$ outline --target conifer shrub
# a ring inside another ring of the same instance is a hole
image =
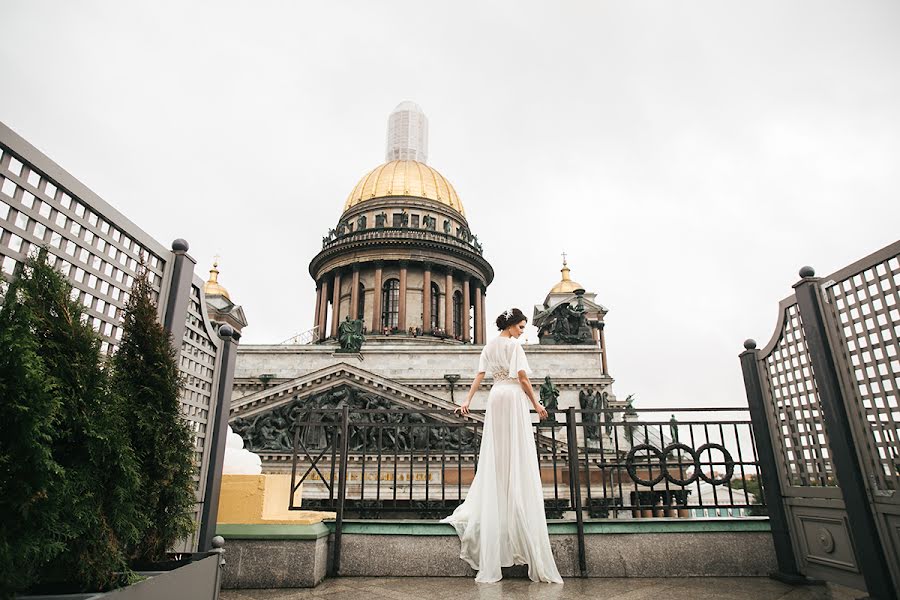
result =
[[[37,321],[30,304],[21,301],[23,295],[21,279],[9,286],[0,309],[0,422],[4,428],[0,440],[0,561],[0,597],[10,596],[14,591],[24,589],[33,583],[41,565],[51,562],[66,548],[59,534],[63,512],[59,481],[64,472],[52,454],[51,447],[60,405],[53,381],[48,376],[39,352],[39,343],[35,334]]]
[[[86,322],[82,306],[71,299],[71,286],[47,261],[45,249],[29,261],[11,287],[0,311],[0,387],[6,440],[0,456],[0,479],[4,484],[2,513],[22,515],[18,523],[3,525],[0,552],[6,552],[11,561],[2,560],[3,589],[61,585],[71,589],[102,590],[117,586],[129,572],[125,550],[137,544],[144,516],[138,510],[139,479],[137,465],[126,432],[126,422],[121,395],[114,390],[100,352],[100,338]],[[14,528],[15,537],[7,537],[8,529]],[[10,571],[28,562],[15,573]]]
[[[126,432],[140,467],[139,492],[140,510],[144,517],[137,543],[129,548],[131,558],[143,561],[160,561],[173,545],[193,532],[193,511],[196,502],[193,479],[193,435],[181,412],[180,393],[182,383],[171,338],[157,318],[157,306],[144,269],[131,288],[123,325],[123,337],[112,360],[115,388],[122,397],[127,415]]]

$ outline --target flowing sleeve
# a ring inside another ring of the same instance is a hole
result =
[[[487,373],[487,361],[486,350],[487,346],[484,347],[480,355],[478,368],[477,373]]]
[[[508,372],[511,377],[517,377],[519,371],[524,371],[527,375],[532,373],[532,372],[527,361],[524,349],[521,345],[515,344],[514,350],[511,356]]]

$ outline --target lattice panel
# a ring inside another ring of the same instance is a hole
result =
[[[900,258],[895,255],[839,282],[825,285],[826,311],[830,313],[828,320],[837,331],[842,342],[836,350],[843,353],[843,362],[849,376],[852,402],[848,397],[847,409],[853,424],[863,430],[858,450],[864,466],[877,489],[885,491],[900,489],[900,403],[897,398],[900,385]]]
[[[777,437],[780,433],[784,462],[790,486],[837,486],[824,427],[812,366],[809,358],[798,307],[793,303],[786,309],[781,338],[768,356],[764,357],[766,378],[773,405],[771,409],[778,427]]]
[[[212,341],[211,330],[204,319],[200,301],[200,289],[192,285],[185,331],[182,341],[179,367],[184,376],[184,386],[182,396],[182,409],[194,435],[194,446],[196,470],[194,477],[198,492],[202,476],[201,467],[204,463],[207,441],[208,426],[212,415],[217,347]]]
[[[166,264],[162,258],[141,245],[114,223],[93,209],[85,202],[44,175],[35,167],[22,161],[5,145],[0,145],[0,273],[5,281],[13,275],[17,266],[43,246],[47,248],[51,262],[73,284],[72,298],[84,305],[87,322],[101,335],[103,353],[111,354],[121,338],[123,311],[143,256],[151,283],[158,300]]]

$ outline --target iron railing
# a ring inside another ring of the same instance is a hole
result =
[[[606,416],[622,416],[622,411],[573,409],[552,411],[549,420],[533,423],[548,518],[576,518],[576,500],[589,518],[629,518],[714,516],[735,517],[764,513],[764,500],[758,491],[758,463],[753,438],[753,427],[746,409],[724,408],[638,409],[624,419],[604,421]],[[463,499],[476,470],[483,423],[468,419],[448,419],[446,410],[347,409],[319,409],[306,412],[293,426],[292,484],[294,491],[304,484],[302,508],[338,509],[339,487],[345,492],[343,510],[360,518],[448,515]],[[640,415],[679,413],[683,419],[643,419]],[[346,481],[334,480],[339,469],[346,470]]]
[[[628,409],[588,410],[551,410],[549,419],[533,424],[547,518],[573,520],[577,526],[580,562],[584,562],[584,522],[597,519],[736,517],[765,514],[764,498],[760,488],[753,425],[745,408]],[[293,447],[290,508],[336,511],[334,564],[339,565],[340,541],[344,518],[436,518],[448,515],[463,501],[477,469],[483,422],[476,419],[460,419],[441,409],[392,409],[358,410],[346,406],[333,409],[316,409],[300,414],[292,425]],[[672,419],[651,418],[665,411]]]

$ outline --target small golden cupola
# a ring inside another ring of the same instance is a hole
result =
[[[209,272],[209,279],[204,286],[204,292],[206,296],[221,296],[230,300],[230,296],[228,292],[218,281],[219,270],[218,269],[218,259],[215,260],[212,267]]]
[[[567,264],[566,256],[563,257],[563,265],[560,271],[562,276],[561,280],[553,286],[549,293],[551,294],[562,293],[571,293],[578,289],[584,289],[581,284],[570,279],[570,270]]]

